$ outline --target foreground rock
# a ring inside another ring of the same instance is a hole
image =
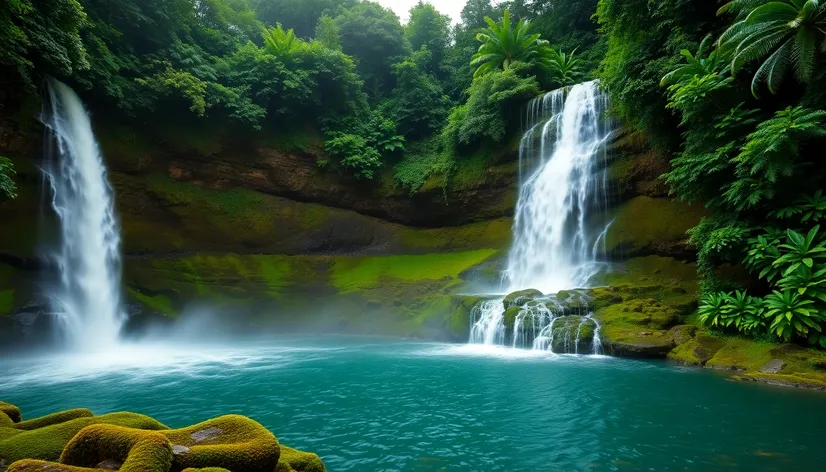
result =
[[[118,413],[96,417],[87,409],[70,410],[23,422],[19,409],[9,404],[0,402],[0,470],[7,467],[6,472],[30,472],[47,470],[51,472],[79,472],[105,469],[140,472],[198,471],[209,472],[325,472],[325,467],[317,455],[294,450],[280,445],[274,435],[258,423],[244,416],[227,415],[188,427],[173,430],[148,417],[131,413]]]

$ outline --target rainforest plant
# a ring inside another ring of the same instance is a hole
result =
[[[765,84],[772,94],[777,93],[790,67],[794,69],[794,75],[801,83],[810,83],[814,79],[816,66],[826,38],[826,2],[819,0],[732,0],[720,9],[719,14],[733,13],[738,20],[724,32],[719,41],[721,52],[730,57],[732,71],[736,72],[749,63],[756,62],[760,64],[753,77],[751,85],[752,93],[757,96],[760,84]]]
[[[509,9],[505,10],[500,24],[489,17],[484,18],[488,26],[484,31],[477,34],[476,39],[482,44],[472,58],[471,65],[476,67],[475,77],[484,75],[498,69],[506,70],[517,62],[531,64],[539,61],[543,53],[543,49],[548,47],[547,41],[541,40],[539,34],[531,33],[529,22],[525,19],[521,19],[513,26]]]

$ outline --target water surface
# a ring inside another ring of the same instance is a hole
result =
[[[316,337],[275,339],[264,343],[172,349],[159,345],[125,349],[118,353],[78,355],[32,360],[0,359],[0,399],[19,405],[28,418],[67,408],[87,406],[97,413],[127,410],[148,414],[173,427],[183,427],[221,414],[236,413],[251,416],[273,431],[284,444],[319,453],[330,471],[683,471],[732,470],[765,471],[822,470],[826,452],[822,445],[826,426],[826,394],[730,382],[710,371],[603,357],[556,356],[551,354],[373,338]]]

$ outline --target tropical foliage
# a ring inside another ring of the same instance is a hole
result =
[[[603,65],[603,80],[608,84],[618,112],[639,125],[661,149],[676,151],[670,170],[663,176],[675,198],[706,205],[710,213],[690,233],[690,240],[697,248],[703,295],[698,318],[715,329],[826,346],[822,332],[826,326],[826,240],[820,228],[826,206],[821,189],[825,175],[817,151],[826,137],[826,102],[814,78],[823,76],[823,5],[816,1],[732,0],[716,11],[701,8],[690,12],[669,4],[649,11],[634,1],[624,9],[611,0],[601,0],[598,15],[609,36],[608,53]],[[661,73],[658,84],[666,103],[640,101],[640,97],[655,90],[647,75],[655,65]],[[732,265],[745,267],[751,277],[727,278],[720,269]],[[646,20],[657,26],[660,19],[669,19],[670,32],[638,29]],[[790,69],[794,69],[799,87],[778,88]],[[770,99],[759,94],[764,85],[774,94]],[[648,59],[648,66],[640,68],[639,54]],[[673,113],[673,118],[661,114],[665,111]]]
[[[483,32],[478,33],[476,37],[482,44],[472,58],[471,65],[478,66],[475,73],[476,77],[492,72],[498,69],[507,70],[512,64],[520,62],[529,64],[540,60],[543,48],[547,47],[547,42],[540,39],[540,34],[530,33],[530,23],[525,19],[521,19],[513,26],[509,10],[505,10],[502,20],[499,24],[489,17],[484,18],[488,26]]]

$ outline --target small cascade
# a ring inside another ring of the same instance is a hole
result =
[[[577,293],[561,300],[553,296],[532,299],[523,305],[506,306],[501,298],[488,300],[478,303],[471,312],[471,320],[470,343],[476,344],[510,346],[514,348],[529,349],[564,354],[602,354],[601,327],[587,305],[587,295]]]
[[[551,92],[529,104],[527,114],[527,127],[521,141],[519,155],[521,184],[513,228],[513,244],[502,283],[504,293],[534,288],[548,295],[576,288],[586,288],[603,266],[598,257],[604,253],[605,236],[611,223],[593,221],[592,215],[608,208],[607,144],[612,134],[611,124],[603,116],[607,108],[607,96],[601,92],[597,82],[589,82]],[[550,295],[517,308],[504,306],[503,298],[481,302],[472,314],[470,343],[502,345],[564,353],[602,353],[600,326],[586,307],[574,310]]]
[[[56,251],[47,255],[55,260],[59,275],[50,291],[54,312],[59,314],[65,338],[75,347],[101,347],[116,343],[124,317],[121,301],[121,271],[119,227],[115,217],[113,194],[99,148],[93,133],[90,119],[80,99],[70,87],[53,79],[49,84],[50,108],[44,119],[54,146],[52,155],[48,156],[44,170],[51,188],[51,205],[59,220],[60,226],[59,246]]]

